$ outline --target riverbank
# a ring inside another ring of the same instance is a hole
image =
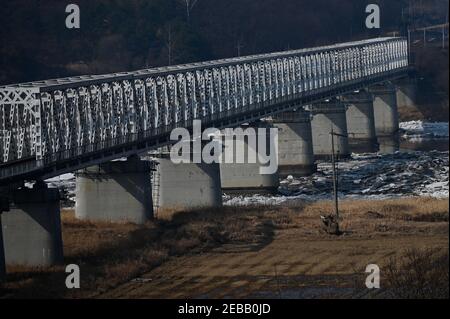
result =
[[[341,203],[342,235],[338,237],[326,234],[321,227],[320,215],[332,213],[332,202],[303,203],[296,206],[227,207],[218,211],[203,211],[179,213],[170,221],[153,221],[144,226],[125,224],[91,223],[75,220],[71,210],[63,212],[63,234],[66,262],[78,264],[81,269],[81,289],[75,291],[66,289],[64,267],[55,267],[46,270],[9,267],[8,282],[1,291],[2,298],[78,298],[85,297],[108,298],[158,298],[269,297],[316,298],[356,296],[365,297],[363,282],[358,280],[368,263],[375,263],[386,268],[392,256],[401,258],[408,250],[432,249],[442,252],[448,249],[448,200],[424,198],[373,201],[345,201]]]

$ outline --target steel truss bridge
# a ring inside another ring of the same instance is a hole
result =
[[[374,39],[306,49],[258,55],[105,75],[81,76],[13,85],[0,87],[0,185],[9,186],[28,180],[44,179],[92,165],[118,158],[140,153],[168,144],[170,133],[176,127],[192,128],[193,119],[200,119],[203,126],[221,128],[235,126],[358,89],[407,75],[409,68],[408,43],[406,39],[392,37]]]

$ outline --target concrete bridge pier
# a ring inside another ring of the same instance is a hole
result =
[[[1,220],[2,219],[1,217],[2,213],[0,210],[0,283],[4,282],[6,277],[6,267],[4,250],[3,235],[2,228],[3,228]]]
[[[392,83],[388,82],[388,83],[381,84],[370,87],[370,93],[373,94],[374,100],[373,105],[374,109],[375,123],[375,128],[377,137],[391,136],[397,134],[399,130],[399,117],[398,112],[396,88]]]
[[[399,109],[406,108],[413,108],[413,109],[417,108],[417,78],[405,78],[400,80],[395,83],[396,87],[396,95],[398,107]]]
[[[378,151],[378,147],[375,126],[374,110],[373,105],[373,96],[365,90],[360,90],[360,91],[349,94],[342,97],[342,101],[347,105],[346,117],[350,151],[358,153],[373,152]]]
[[[10,211],[1,213],[1,223],[3,235],[4,257],[6,265],[38,266],[43,267],[63,263],[63,246],[61,228],[59,191],[56,189],[49,189],[45,183],[41,182],[37,182],[32,189],[24,188],[14,191],[12,203]]]
[[[386,136],[382,136],[378,137],[379,151],[377,151],[381,154],[393,154],[400,150],[400,138],[399,134],[394,134],[396,135]]]
[[[283,113],[274,116],[272,121],[278,129],[278,138],[279,144],[278,149],[279,175],[283,178],[290,175],[295,176],[306,176],[315,172],[317,167],[314,161],[314,157],[312,137],[311,118],[311,113],[300,107],[297,110]]]
[[[177,211],[189,210],[201,208],[216,208],[222,206],[222,192],[220,178],[220,168],[218,163],[181,163],[177,164],[172,162],[168,154],[162,155],[156,160],[157,164],[155,170],[152,174],[153,200],[155,213],[156,217],[163,217]]]
[[[276,193],[280,184],[278,168],[273,172],[269,172],[270,165],[274,165],[278,166],[278,154],[272,154],[272,159],[277,163],[262,163],[259,157],[263,150],[259,149],[258,145],[261,139],[265,139],[266,145],[266,155],[269,154],[269,144],[276,146],[278,141],[271,140],[270,128],[274,128],[272,124],[265,122],[260,122],[249,125],[243,125],[240,127],[243,131],[238,134],[235,129],[235,134],[232,152],[233,154],[232,163],[224,162],[220,164],[220,170],[222,187],[223,191],[231,195],[252,194],[265,194]],[[253,136],[257,146],[249,144],[249,136]],[[265,133],[260,135],[258,133],[259,128],[266,129]],[[238,135],[243,143],[236,143]],[[251,157],[251,152],[256,156],[253,160]],[[231,151],[226,146],[224,152]],[[262,173],[266,168],[268,172]]]
[[[332,154],[331,134],[332,129],[334,133],[340,135],[334,137],[334,144],[335,152],[339,154],[339,158],[345,158],[350,156],[350,152],[346,118],[346,108],[344,104],[337,99],[333,98],[333,99],[315,104],[310,107],[313,117],[312,121],[311,121],[313,146],[314,154],[317,159],[329,159]]]
[[[110,162],[91,167],[81,170],[76,173],[76,217],[82,220],[114,222],[130,222],[138,224],[143,224],[153,217],[150,172],[150,163],[147,161],[143,161],[137,157],[131,157],[126,161],[118,161]]]

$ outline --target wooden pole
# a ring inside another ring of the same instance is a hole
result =
[[[333,186],[334,198],[335,208],[336,222],[340,221],[339,220],[339,211],[338,200],[337,183],[336,164],[335,155],[334,136],[334,131],[332,127],[331,133],[332,155],[332,159],[333,179]]]

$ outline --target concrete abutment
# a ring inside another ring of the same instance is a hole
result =
[[[6,278],[6,266],[4,250],[3,235],[2,227],[2,223],[1,218],[2,213],[0,210],[0,283],[4,282]]]
[[[59,191],[56,189],[49,189],[43,182],[37,182],[32,189],[24,188],[14,191],[12,203],[10,210],[1,214],[1,223],[3,235],[4,256],[6,265],[18,265],[44,267],[62,263],[63,261],[63,246],[61,228]]]
[[[417,77],[409,77],[408,78],[404,78],[395,82],[396,92],[397,104],[399,109],[403,108],[416,109],[417,107]]]
[[[374,106],[375,128],[377,137],[391,136],[397,134],[399,130],[399,116],[398,112],[396,88],[393,84],[389,82],[370,87],[370,93],[374,96],[373,108]]]
[[[334,146],[336,154],[339,154],[339,158],[345,158],[350,156],[346,116],[346,108],[344,104],[337,99],[333,99],[315,104],[309,107],[314,117],[311,122],[313,146],[314,154],[317,159],[328,159],[332,156],[331,131],[332,131],[336,134],[334,137]]]
[[[225,193],[233,195],[236,194],[268,194],[277,192],[279,185],[279,173],[277,168],[278,162],[276,151],[278,140],[275,141],[276,135],[272,134],[270,130],[274,128],[272,124],[265,122],[259,122],[248,125],[242,125],[243,135],[235,134],[233,146],[233,157],[231,163],[223,161],[220,165],[220,169],[222,188]],[[267,163],[260,162],[260,155],[266,155],[270,155],[271,162]],[[265,139],[265,154],[263,149],[259,148],[260,139]],[[275,146],[275,154],[269,154],[270,145]],[[250,137],[255,139],[256,145],[249,143]],[[239,138],[244,143],[235,143]],[[271,165],[275,165],[275,170],[271,171]],[[263,131],[259,132],[260,127]],[[256,157],[252,158],[251,154]]]
[[[347,108],[346,113],[349,146],[351,151],[357,153],[374,152],[378,151],[378,146],[375,128],[375,120],[373,104],[373,96],[365,90],[363,90],[342,96],[342,102],[346,104]]]
[[[206,208],[216,208],[222,206],[222,193],[220,177],[220,168],[218,163],[173,163],[168,155],[155,159],[157,163],[155,170],[152,175],[153,195],[154,208],[156,216],[161,217],[166,214],[178,211]]]
[[[301,108],[294,111],[286,112],[274,116],[272,121],[274,126],[278,128],[278,154],[279,174],[282,178],[290,175],[295,176],[306,176],[315,172],[317,167],[315,166],[313,147],[311,121],[311,113]]]
[[[150,173],[151,169],[149,161],[140,160],[137,156],[124,161],[118,161],[110,162],[91,167],[78,171],[76,175],[76,218],[83,220],[113,222],[130,222],[138,224],[143,224],[147,221],[153,218],[153,210],[151,190],[151,178]]]

